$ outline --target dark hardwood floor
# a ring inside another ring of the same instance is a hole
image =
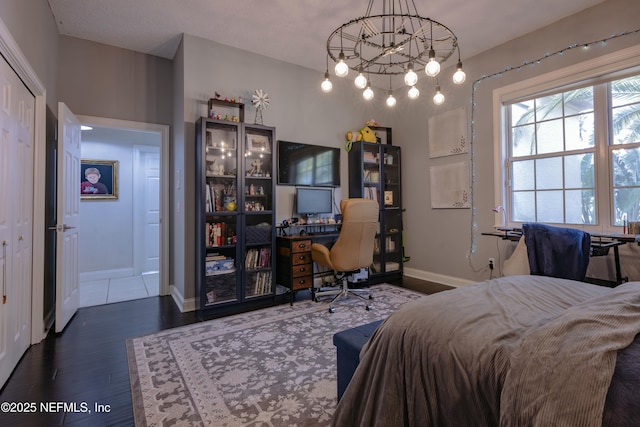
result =
[[[26,414],[0,412],[0,426],[133,426],[133,416],[125,342],[127,338],[150,334],[161,330],[197,322],[195,312],[181,314],[170,297],[155,297],[80,309],[61,334],[52,334],[40,343],[31,347],[25,354],[0,394],[0,402],[35,403],[38,407],[36,413]],[[77,412],[57,412],[43,413],[40,409],[40,402],[87,403],[92,413],[83,413],[80,405]],[[93,412],[95,403],[109,406],[109,412],[97,414]]]
[[[133,414],[125,343],[126,339],[153,333],[166,329],[198,322],[195,312],[181,314],[170,297],[153,297],[144,299],[93,307],[81,308],[72,319],[63,333],[51,335],[40,343],[29,348],[0,393],[0,402],[13,402],[16,406],[34,404],[37,410],[33,413],[8,413],[0,410],[0,426],[23,426],[28,427],[43,426],[133,426]],[[406,277],[400,285],[426,293],[438,292],[449,287]],[[108,406],[108,412],[95,413],[95,404]],[[43,412],[41,404],[49,404],[49,412]],[[67,410],[75,403],[77,407],[76,412]],[[84,411],[83,402],[91,412]]]

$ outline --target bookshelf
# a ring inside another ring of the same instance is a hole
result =
[[[349,197],[353,198],[360,197],[376,200],[379,204],[380,210],[379,230],[376,236],[374,252],[374,260],[370,270],[370,282],[376,283],[395,278],[401,278],[403,273],[402,222],[401,175],[401,148],[392,145],[392,129],[385,127],[372,127],[381,143],[355,142],[349,154]]]
[[[254,124],[202,117],[196,122],[197,189],[196,203],[198,207],[196,222],[197,239],[196,262],[197,266],[196,285],[197,309],[201,318],[214,317],[271,305],[275,304],[275,294],[273,258],[275,247],[274,219],[275,209],[274,154],[275,128]]]

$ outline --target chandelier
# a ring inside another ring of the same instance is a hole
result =
[[[370,0],[365,15],[345,23],[332,32],[327,41],[327,67],[324,80],[321,84],[322,91],[326,93],[332,90],[328,66],[329,58],[335,62],[335,74],[339,77],[346,77],[352,69],[356,75],[354,83],[357,88],[363,91],[362,95],[365,100],[373,100],[374,94],[371,83],[372,76],[379,79],[388,76],[389,86],[386,102],[390,108],[396,104],[392,86],[392,77],[403,75],[408,97],[413,100],[421,95],[417,87],[419,75],[423,73],[435,82],[433,101],[438,105],[443,104],[445,99],[438,81],[441,65],[457,53],[457,63],[453,78],[454,84],[462,84],[466,78],[462,65],[457,37],[452,30],[440,22],[418,15],[414,0],[382,0],[374,7],[375,0]]]

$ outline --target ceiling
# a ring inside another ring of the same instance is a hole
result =
[[[347,21],[365,15],[367,1],[361,0],[113,0],[48,0],[60,34],[102,43],[167,58],[173,60],[182,32],[227,45],[324,72],[326,65],[326,42],[330,33]],[[419,15],[439,21],[453,30],[459,41],[463,60],[496,46],[602,2],[602,0],[433,0],[426,2],[417,0],[415,4]]]

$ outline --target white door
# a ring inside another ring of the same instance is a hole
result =
[[[58,112],[58,167],[57,190],[57,213],[58,223],[56,227],[57,235],[56,258],[56,311],[55,328],[56,332],[61,332],[79,307],[79,277],[78,254],[80,189],[81,124],[64,103],[59,103]]]
[[[134,190],[134,216],[135,220],[134,227],[134,247],[136,262],[135,270],[137,275],[144,273],[159,272],[160,211],[160,156],[159,147],[149,146],[136,146],[136,158],[137,169]]]
[[[0,289],[2,293],[0,300],[0,388],[3,385],[30,344],[33,243],[32,229],[33,225],[33,175],[34,153],[34,111],[35,99],[18,77],[4,60],[0,60]]]

